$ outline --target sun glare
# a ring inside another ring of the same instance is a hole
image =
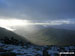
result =
[[[21,26],[24,26],[28,24],[30,22],[28,20],[24,20],[14,19],[0,19],[0,27],[2,27],[12,31],[13,31],[15,30],[9,27]]]

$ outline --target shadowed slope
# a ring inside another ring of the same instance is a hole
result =
[[[24,32],[21,28],[21,32],[22,30],[23,32],[22,31],[20,35],[22,36],[16,35],[20,33],[20,32],[19,30],[17,34],[16,34],[3,28],[0,28],[0,38],[2,38],[6,36],[11,38],[12,36],[16,39],[22,40],[25,41],[29,40],[31,42],[35,44],[42,45],[75,45],[75,31],[62,29],[49,28],[45,28],[33,33],[34,32],[30,33]],[[20,37],[23,36],[24,36],[24,37]],[[22,33],[23,33],[23,34],[22,35]],[[25,37],[25,36],[26,36],[27,37]]]
[[[75,45],[75,31],[63,29],[59,29],[51,28],[44,28],[46,29],[42,29],[34,33],[29,33],[31,34],[28,33],[27,37],[28,35],[27,39],[33,43],[35,44],[42,45]],[[23,31],[23,33],[24,33],[24,32]],[[23,35],[24,37],[24,34]]]
[[[4,28],[1,28],[0,26],[0,39],[4,39],[6,37],[10,38],[9,39],[13,37],[18,40],[23,40],[21,41],[27,42],[27,40],[23,37],[15,33]]]
[[[62,29],[49,28],[45,28],[47,29],[44,29],[34,34],[34,38],[35,37],[40,40],[44,40],[43,44],[46,45],[44,44],[49,45],[75,45],[75,31]],[[41,41],[40,44],[42,43]]]

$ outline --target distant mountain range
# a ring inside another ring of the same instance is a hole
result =
[[[51,27],[59,29],[66,29],[71,30],[75,30],[75,24],[61,24],[63,25],[59,25],[49,26],[46,27]]]
[[[52,28],[44,28],[39,30],[35,32],[28,32],[24,30],[26,28],[21,28],[17,30],[16,28],[16,31],[12,32],[7,30],[3,28],[0,28],[0,38],[3,38],[5,36],[12,37],[12,36],[18,39],[23,39],[24,41],[28,40],[33,43],[35,44],[42,45],[75,45],[75,31],[71,30],[60,29]],[[31,29],[30,28],[30,30],[31,30]],[[15,33],[14,34],[14,32],[15,32]],[[18,34],[18,35],[17,36],[17,34]],[[21,36],[22,36],[22,37],[21,38]]]

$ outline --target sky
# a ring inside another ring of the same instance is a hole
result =
[[[48,24],[52,25],[56,25],[67,24],[75,24],[74,21],[75,23],[75,0],[0,0],[0,22],[3,22],[1,23],[0,23],[0,27],[2,25],[6,26],[5,25],[10,25],[10,24],[11,21],[12,20],[13,21],[12,26],[13,24],[14,26],[14,20],[13,20],[12,19],[16,19],[17,19],[16,22],[20,22],[18,20],[28,20],[34,22],[31,24],[36,23],[33,25],[48,25],[46,24],[50,25]],[[7,21],[9,18],[10,20],[11,18],[10,22],[9,21]],[[27,21],[22,21],[24,23]],[[7,23],[8,22],[9,22],[9,24]],[[18,23],[21,24],[23,23]]]
[[[74,19],[75,17],[75,0],[0,0],[0,17],[4,17],[15,18],[21,19],[32,20],[45,20],[60,19]]]

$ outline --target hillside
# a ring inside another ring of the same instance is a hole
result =
[[[13,37],[14,38],[18,40],[23,40],[21,41],[27,42],[27,40],[23,37],[15,33],[4,28],[1,28],[0,26],[0,39],[4,39],[6,37],[10,38],[9,39]]]
[[[31,33],[26,31],[22,28],[21,27],[20,31],[16,29],[16,33],[15,31],[13,32],[7,30],[3,28],[0,28],[0,38],[4,38],[6,36],[11,38],[12,37],[16,38],[17,39],[25,41],[29,41],[35,44],[42,45],[75,45],[75,31],[71,30],[62,29],[50,28],[44,28],[40,30],[35,32],[31,32]],[[23,30],[22,31],[22,29],[23,29]],[[15,32],[15,33],[14,34],[14,32]],[[17,34],[18,34],[18,35],[17,36]],[[21,37],[22,36],[24,37]]]
[[[27,37],[27,39],[35,44],[42,45],[75,45],[75,31],[71,30],[63,29],[49,28],[46,28],[42,29],[38,31],[33,33],[34,32],[30,33],[26,33],[28,34],[24,33],[24,30],[23,32],[21,30],[21,34],[22,32],[23,34],[22,35]],[[17,30],[16,29],[16,31],[17,31]],[[19,31],[18,32],[19,34]]]

